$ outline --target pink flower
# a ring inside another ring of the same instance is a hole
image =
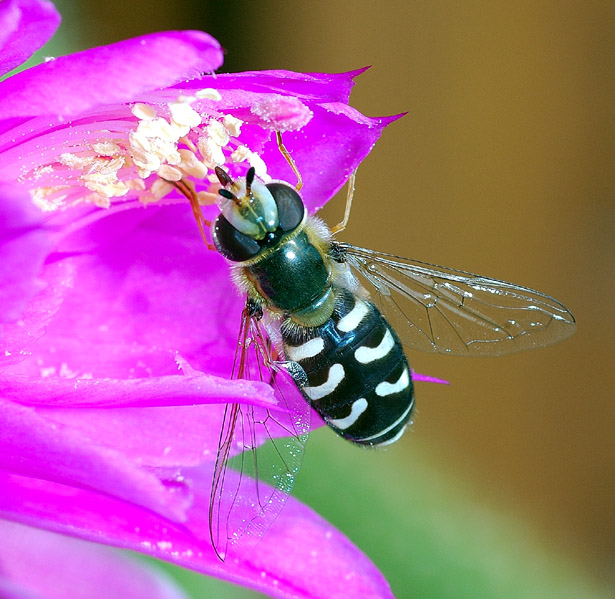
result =
[[[279,597],[391,597],[388,585],[370,561],[351,543],[307,507],[292,499],[253,553],[241,561],[220,562],[212,549],[207,524],[210,486],[224,405],[234,401],[275,410],[277,402],[268,384],[229,380],[242,303],[232,286],[224,259],[204,247],[186,202],[171,182],[190,180],[203,203],[206,216],[215,216],[212,166],[222,163],[232,173],[253,164],[261,178],[294,179],[277,147],[274,132],[280,131],[302,174],[308,207],[314,211],[333,196],[369,151],[390,119],[368,119],[347,104],[355,73],[328,75],[277,71],[213,75],[223,60],[219,44],[204,32],[156,33],[52,60],[0,81],[0,274],[0,508],[2,536],[15,542],[0,544],[1,563],[26,534],[33,562],[81,550],[91,555],[90,581],[110,562],[117,570],[120,558],[101,547],[79,548],[75,541],[21,525],[139,551]],[[0,3],[0,66],[5,74],[42,46],[60,21],[51,3],[40,0],[10,0]],[[53,594],[36,585],[39,574],[15,568],[0,572],[2,596],[71,597],[68,590]],[[173,596],[166,583],[130,564],[113,579],[142,583],[150,592],[118,590],[117,596]],[[51,567],[41,580],[57,581]]]

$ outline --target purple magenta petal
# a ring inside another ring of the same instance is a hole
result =
[[[447,385],[451,383],[443,379],[438,378],[413,372],[412,377],[415,382],[428,382],[438,384],[443,384]]]
[[[4,75],[24,62],[37,50],[43,46],[54,33],[60,22],[60,16],[52,3],[42,0],[6,0],[0,3],[0,75]]]
[[[301,73],[283,70],[251,71],[238,73],[218,74],[211,86],[221,91],[237,89],[248,92],[263,93],[275,93],[294,97],[308,101],[347,103],[356,77],[367,69],[360,69],[343,73]],[[199,80],[195,80],[179,85],[178,87],[197,90],[203,87]]]
[[[304,186],[301,194],[310,212],[318,210],[343,186],[349,176],[372,149],[385,127],[403,115],[379,118],[370,118],[343,103],[327,101],[329,96],[336,97],[341,80],[349,88],[352,82],[351,77],[363,71],[358,71],[333,77],[321,76],[313,90],[314,95],[307,94],[313,75],[294,74],[287,84],[293,94],[303,86],[303,92],[296,95],[312,113],[311,119],[299,130],[285,132],[283,139],[303,177]],[[222,100],[216,105],[220,110],[229,112],[249,122],[254,116],[252,109],[253,105],[262,105],[279,100],[279,88],[284,88],[282,76],[287,72],[266,72],[261,81],[255,72],[248,79],[250,85],[244,87],[244,74],[219,75],[214,78],[203,77],[199,82],[200,87],[217,87],[220,80]],[[252,133],[253,138],[244,142],[253,150],[257,152],[268,166],[268,172],[272,177],[294,183],[296,178],[290,167],[280,152],[273,134],[261,129]],[[177,86],[184,93],[190,93],[191,86]],[[262,127],[269,128],[269,124],[266,120],[261,123]]]
[[[212,72],[222,64],[222,51],[217,41],[207,34],[199,31],[171,32],[147,35],[61,57],[29,69],[0,82],[0,119],[43,114],[56,114],[68,117],[103,104],[132,101],[143,92],[172,85],[182,80],[199,76],[202,72]]]
[[[39,413],[34,409],[0,399],[0,468],[26,476],[98,491],[139,504],[177,520],[183,520],[184,500],[179,494],[170,494],[157,477],[144,470],[111,445],[106,445],[90,438],[76,427],[70,427]]]
[[[233,288],[226,263],[218,254],[207,250],[198,236],[192,217],[184,205],[131,211],[108,216],[89,228],[86,235],[65,240],[61,253],[51,255],[41,274],[48,286],[29,303],[22,326],[5,326],[5,339],[11,355],[4,360],[22,361],[11,373],[35,377],[57,375],[67,378],[119,379],[171,375],[178,373],[175,357],[178,353],[199,371],[228,377],[231,368],[243,301]],[[31,348],[31,337],[37,337],[36,355],[20,354],[20,342]]]
[[[0,184],[0,323],[13,321],[19,318],[28,300],[37,292],[41,290],[43,283],[38,277],[39,270],[51,247],[50,233],[42,228],[42,215],[33,205],[27,192],[22,187]]]
[[[5,599],[12,596],[21,599],[36,597],[43,599],[143,599],[186,599],[186,595],[160,570],[113,549],[6,521],[0,521],[0,561],[1,565],[0,596]],[[2,580],[11,583],[14,590],[19,590],[19,594],[10,595],[2,589]]]
[[[10,519],[90,540],[136,550],[220,578],[249,587],[274,597],[304,599],[330,599],[350,597],[369,599],[388,599],[393,597],[386,581],[366,556],[329,524],[308,508],[291,498],[279,518],[253,551],[242,561],[219,562],[209,542],[207,517],[211,479],[196,472],[192,476],[194,501],[185,523],[180,527],[146,510],[83,490],[71,489],[45,482],[28,480],[0,472],[0,515]]]
[[[39,594],[35,594],[29,591],[20,584],[16,582],[6,578],[0,574],[0,596],[3,599],[47,599]]]
[[[308,124],[298,131],[285,133],[284,142],[302,172],[304,183],[301,193],[305,203],[311,212],[318,210],[342,187],[350,175],[370,152],[385,127],[399,117],[369,118],[349,107],[312,105],[314,116]],[[262,156],[276,176],[283,180],[294,182],[294,176],[289,166],[280,155],[274,144],[269,144]]]
[[[262,382],[237,380],[196,372],[190,376],[171,375],[137,379],[115,379],[65,378],[55,375],[55,371],[53,376],[38,378],[7,374],[0,380],[0,396],[25,405],[65,408],[104,408],[181,406],[226,403],[235,401],[238,397],[249,398],[251,403],[264,407],[276,407],[271,386]]]
[[[44,270],[39,277],[44,284],[42,290],[35,294],[26,305],[21,314],[20,321],[13,323],[0,324],[0,368],[8,368],[23,361],[27,358],[32,359],[34,348],[45,333],[45,328],[55,315],[69,290],[75,274],[69,263],[58,268],[52,265]],[[37,375],[40,376],[43,370],[39,365]],[[12,374],[18,374],[12,370]]]

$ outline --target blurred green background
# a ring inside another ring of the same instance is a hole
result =
[[[312,434],[297,494],[351,537],[382,569],[398,598],[525,597],[611,597],[615,586],[614,433],[614,264],[615,220],[613,159],[615,2],[390,1],[196,1],[57,0],[65,22],[45,54],[61,54],[157,30],[203,28],[219,39],[228,52],[224,71],[283,68],[302,71],[345,71],[372,64],[353,94],[353,105],[371,116],[410,112],[387,131],[359,172],[352,218],[343,238],[358,244],[508,280],[543,290],[566,303],[578,320],[578,332],[571,340],[551,348],[497,359],[470,359],[410,354],[414,369],[450,380],[450,388],[423,384],[417,387],[418,414],[414,430],[389,451],[372,453],[346,446],[327,430]],[[253,593],[174,568],[170,571],[197,597],[255,597]],[[341,199],[323,211],[330,223],[336,223],[344,209]]]

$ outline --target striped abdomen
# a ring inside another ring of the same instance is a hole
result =
[[[355,443],[367,445],[381,445],[391,443],[400,437],[410,417],[414,402],[411,372],[398,338],[376,307],[341,288],[333,288],[336,295],[336,311],[326,323],[317,327],[298,327],[284,322],[282,333],[286,357],[299,363],[307,374],[308,384],[300,390],[336,433]]]

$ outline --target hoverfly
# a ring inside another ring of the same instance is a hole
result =
[[[354,174],[350,177],[344,220],[331,230],[318,218],[308,215],[300,194],[301,176],[278,134],[278,145],[299,180],[295,186],[283,181],[263,182],[256,179],[254,167],[235,180],[221,167],[215,167],[220,186],[218,202],[221,212],[212,224],[204,220],[196,199],[189,189],[179,188],[189,198],[202,234],[205,224],[210,225],[214,247],[230,263],[234,281],[246,297],[232,377],[257,378],[274,385],[282,408],[276,411],[230,403],[226,408],[212,485],[209,521],[211,538],[216,553],[223,560],[253,545],[267,530],[283,506],[299,468],[309,428],[309,417],[312,407],[337,434],[360,446],[382,446],[398,441],[410,421],[414,402],[412,375],[403,347],[452,355],[494,356],[543,346],[565,339],[575,331],[575,319],[567,308],[558,301],[538,291],[502,281],[353,246],[334,237],[346,227],[354,190]],[[299,389],[304,401],[293,401]]]

